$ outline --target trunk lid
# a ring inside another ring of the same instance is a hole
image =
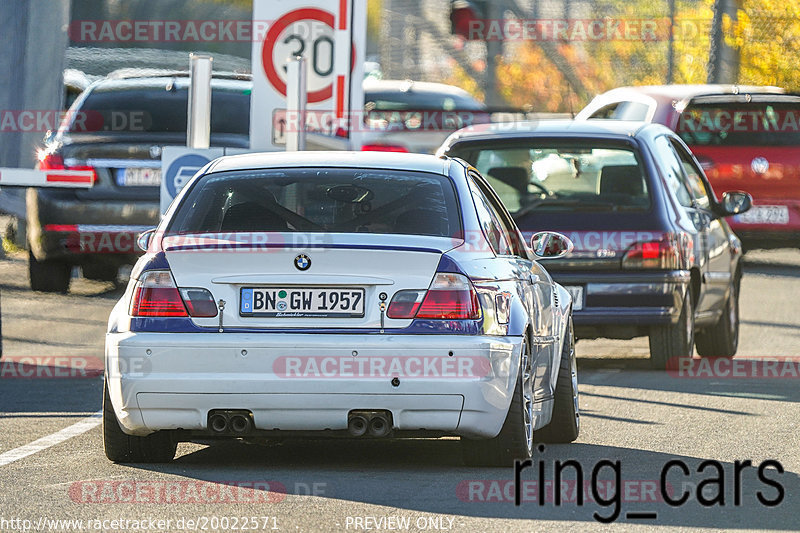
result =
[[[564,258],[539,260],[550,271],[589,270],[608,271],[621,270],[621,261],[627,250],[636,243],[657,240],[664,234],[664,224],[654,210],[646,213],[638,212],[627,213],[543,211],[526,216],[516,221],[527,242],[534,233],[547,230],[560,232],[572,240],[574,247],[573,251]]]
[[[395,292],[405,289],[427,289],[433,279],[442,254],[463,242],[441,237],[394,235],[389,245],[385,235],[364,234],[266,233],[238,233],[207,235],[177,235],[164,237],[162,245],[178,287],[200,287],[208,289],[216,302],[224,299],[223,328],[332,329],[375,329],[381,327],[380,294],[385,293],[387,306]],[[192,318],[196,325],[208,327],[219,327],[218,316],[214,318]],[[261,294],[258,312],[242,306],[243,299],[250,303],[254,294],[251,290]],[[383,318],[385,328],[405,327],[412,321]],[[362,307],[350,305],[354,299],[363,299]],[[331,311],[334,295],[340,309]],[[282,300],[288,306],[281,311],[279,306]],[[343,295],[352,301],[345,306]],[[265,309],[262,298],[270,300]],[[341,313],[330,317],[331,312]]]

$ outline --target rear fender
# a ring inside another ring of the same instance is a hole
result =
[[[572,300],[571,296],[567,290],[559,284],[553,284],[554,292],[556,296],[552,309],[553,321],[553,329],[552,334],[555,340],[551,345],[553,351],[552,356],[552,365],[550,369],[550,386],[548,390],[549,395],[554,394],[556,386],[565,342],[569,342],[569,321],[572,311]]]

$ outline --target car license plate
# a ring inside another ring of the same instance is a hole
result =
[[[763,205],[759,206],[754,206],[746,212],[736,216],[736,221],[745,224],[779,224],[784,225],[789,223],[789,212],[787,206],[773,205]]]
[[[365,293],[364,289],[350,288],[277,287],[259,287],[257,288],[242,288],[240,295],[240,315],[244,317],[317,318],[339,317],[346,318],[364,317],[364,303]]]
[[[148,168],[132,167],[117,170],[117,183],[122,186],[159,186],[161,182],[161,169],[157,168]]]
[[[569,292],[572,298],[573,302],[573,311],[578,311],[583,308],[584,290],[584,286],[565,286],[564,288]]]

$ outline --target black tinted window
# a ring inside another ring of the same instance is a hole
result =
[[[367,111],[416,110],[441,110],[445,111],[460,110],[482,110],[485,106],[471,98],[456,94],[427,92],[374,90],[365,90],[365,103]]]
[[[387,170],[297,168],[218,173],[206,175],[197,182],[179,207],[170,226],[169,233],[255,232],[259,231],[365,233],[402,234],[456,237],[461,235],[461,224],[453,186],[448,177],[422,172]]]
[[[177,85],[171,91],[163,87],[133,87],[108,90],[96,89],[90,93],[77,112],[73,114],[69,132],[76,133],[98,131],[133,132],[185,132],[187,127],[188,91],[185,84]],[[221,133],[249,135],[249,126],[250,98],[249,91],[215,87],[212,91],[211,133]]]
[[[688,145],[757,146],[765,146],[774,145],[779,146],[800,145],[800,102],[761,102],[698,104],[691,105],[680,115],[677,132]]]

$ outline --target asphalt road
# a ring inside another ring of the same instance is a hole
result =
[[[535,466],[522,472],[521,505],[514,506],[514,469],[464,468],[457,440],[421,440],[401,442],[291,441],[271,444],[179,445],[177,460],[167,465],[115,465],[105,460],[96,413],[101,406],[103,334],[108,313],[121,291],[112,285],[76,279],[70,296],[35,294],[27,289],[25,256],[13,255],[0,260],[4,353],[0,383],[0,531],[78,531],[154,531],[381,531],[385,530],[530,531],[609,529],[592,515],[616,518],[613,529],[748,530],[797,530],[800,499],[799,403],[797,367],[774,362],[769,377],[732,375],[752,373],[765,358],[786,357],[800,359],[800,251],[748,253],[741,295],[740,367],[696,367],[685,375],[652,371],[646,365],[647,340],[578,342],[583,433],[576,444],[547,446],[536,458]],[[587,498],[579,506],[574,482],[566,482],[564,500],[557,506],[548,493],[542,506],[532,495],[540,463],[545,467],[545,488],[553,478],[554,462],[573,459],[575,468],[566,467],[563,478],[574,480],[577,467],[582,470]],[[661,470],[674,461],[665,485],[672,499],[689,494],[681,506],[669,506],[659,493]],[[737,477],[736,461],[752,461]],[[35,366],[9,365],[24,358]],[[57,525],[56,519],[84,522]],[[21,368],[32,377],[14,374]],[[611,483],[619,471],[619,484]]]

